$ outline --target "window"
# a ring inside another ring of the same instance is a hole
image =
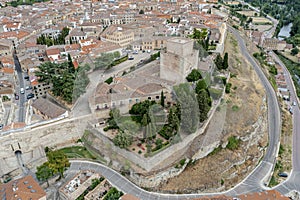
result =
[[[159,99],[161,97],[157,96],[156,95],[156,99]]]
[[[151,100],[151,97],[148,97],[148,100]]]

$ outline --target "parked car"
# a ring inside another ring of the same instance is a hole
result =
[[[24,79],[29,80],[29,76],[25,75],[27,76],[24,76]]]
[[[127,59],[130,60],[134,60],[134,57],[131,56]]]
[[[15,100],[19,100],[19,95],[15,94]]]
[[[21,88],[20,91],[21,94],[24,94],[25,92],[24,88]]]
[[[27,99],[30,99],[34,97],[34,94],[31,93],[27,95]]]
[[[289,109],[290,114],[292,115],[293,114],[293,110],[291,106]]]
[[[277,174],[279,175],[277,176],[282,177],[288,177],[288,174],[287,174],[283,172]]]
[[[294,101],[293,104],[293,106],[296,106],[296,101]]]
[[[26,88],[24,89],[28,90],[32,89],[32,86],[26,86]]]

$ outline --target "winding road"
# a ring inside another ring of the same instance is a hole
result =
[[[292,171],[288,179],[285,182],[274,188],[279,191],[283,194],[287,194],[291,191],[296,190],[296,191],[300,191],[300,154],[299,156],[300,150],[300,143],[299,145],[300,139],[300,116],[299,101],[296,94],[296,90],[293,84],[292,78],[289,73],[289,72],[284,64],[275,53],[271,51],[268,55],[272,56],[275,61],[281,66],[284,72],[286,81],[290,92],[290,102],[296,102],[296,106],[292,106],[293,112],[293,136],[292,157]]]
[[[253,67],[261,81],[265,89],[268,101],[269,136],[269,145],[262,160],[251,174],[246,177],[243,181],[233,188],[225,192],[217,193],[189,194],[163,194],[145,191],[134,184],[117,172],[101,164],[93,162],[75,160],[71,161],[71,166],[68,170],[68,173],[75,173],[81,170],[92,170],[101,174],[109,180],[113,185],[117,187],[125,193],[129,193],[143,200],[164,199],[191,199],[204,196],[211,196],[224,194],[230,196],[236,196],[251,192],[256,192],[268,189],[264,185],[264,181],[267,181],[273,169],[279,146],[279,141],[281,130],[281,125],[279,103],[278,105],[276,94],[268,80],[265,76],[260,67],[249,53],[247,49],[244,41],[238,31],[230,27],[229,30],[234,35],[237,40],[240,47],[240,50]]]

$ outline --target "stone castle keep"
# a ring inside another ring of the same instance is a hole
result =
[[[172,81],[178,84],[184,82],[186,77],[193,69],[197,68],[198,64],[198,57],[199,51],[194,49],[193,48],[193,40],[185,38],[172,38],[167,41],[167,45],[166,50],[161,52],[160,71],[160,78],[167,80]]]

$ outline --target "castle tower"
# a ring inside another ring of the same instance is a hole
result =
[[[186,38],[172,38],[167,41],[166,50],[165,52],[161,52],[160,65],[160,78],[178,83],[186,82],[186,77],[193,69],[197,68],[198,64],[198,59],[199,51],[194,49],[193,48],[193,40]]]

